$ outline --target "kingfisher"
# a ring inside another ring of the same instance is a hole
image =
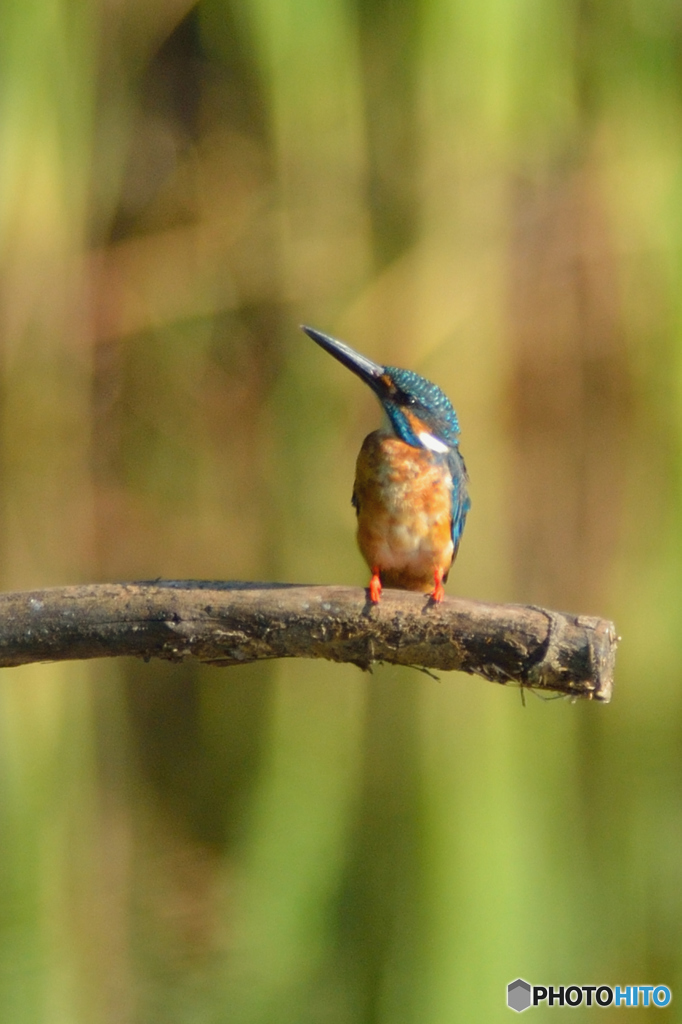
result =
[[[382,426],[365,437],[357,460],[352,502],[358,517],[357,541],[361,552],[372,573],[368,591],[372,603],[379,603],[383,586],[430,593],[432,601],[439,602],[444,598],[444,584],[457,553],[470,505],[467,470],[459,448],[459,422],[450,400],[436,385],[412,371],[378,364],[339,340],[310,327],[302,326],[306,334],[367,384],[377,396],[384,412]]]

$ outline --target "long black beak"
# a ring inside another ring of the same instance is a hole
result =
[[[329,353],[378,393],[382,390],[382,383],[381,379],[385,373],[385,367],[376,363],[359,353],[343,342],[305,325],[301,325],[304,332]]]

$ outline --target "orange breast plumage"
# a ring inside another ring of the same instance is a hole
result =
[[[375,431],[366,438],[358,456],[353,499],[358,515],[358,545],[373,574],[377,571],[384,586],[426,592],[433,588],[435,574],[446,580],[455,553],[452,537],[452,477],[447,460],[443,455],[424,448],[417,448],[381,431]]]

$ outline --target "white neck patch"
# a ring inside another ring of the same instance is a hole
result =
[[[417,435],[419,440],[424,447],[436,453],[445,453],[449,451],[449,446],[425,430]]]

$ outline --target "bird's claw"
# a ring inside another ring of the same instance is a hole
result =
[[[443,599],[445,595],[445,592],[443,584],[443,573],[442,569],[436,569],[434,575],[435,586],[430,599],[435,603],[440,603]]]

